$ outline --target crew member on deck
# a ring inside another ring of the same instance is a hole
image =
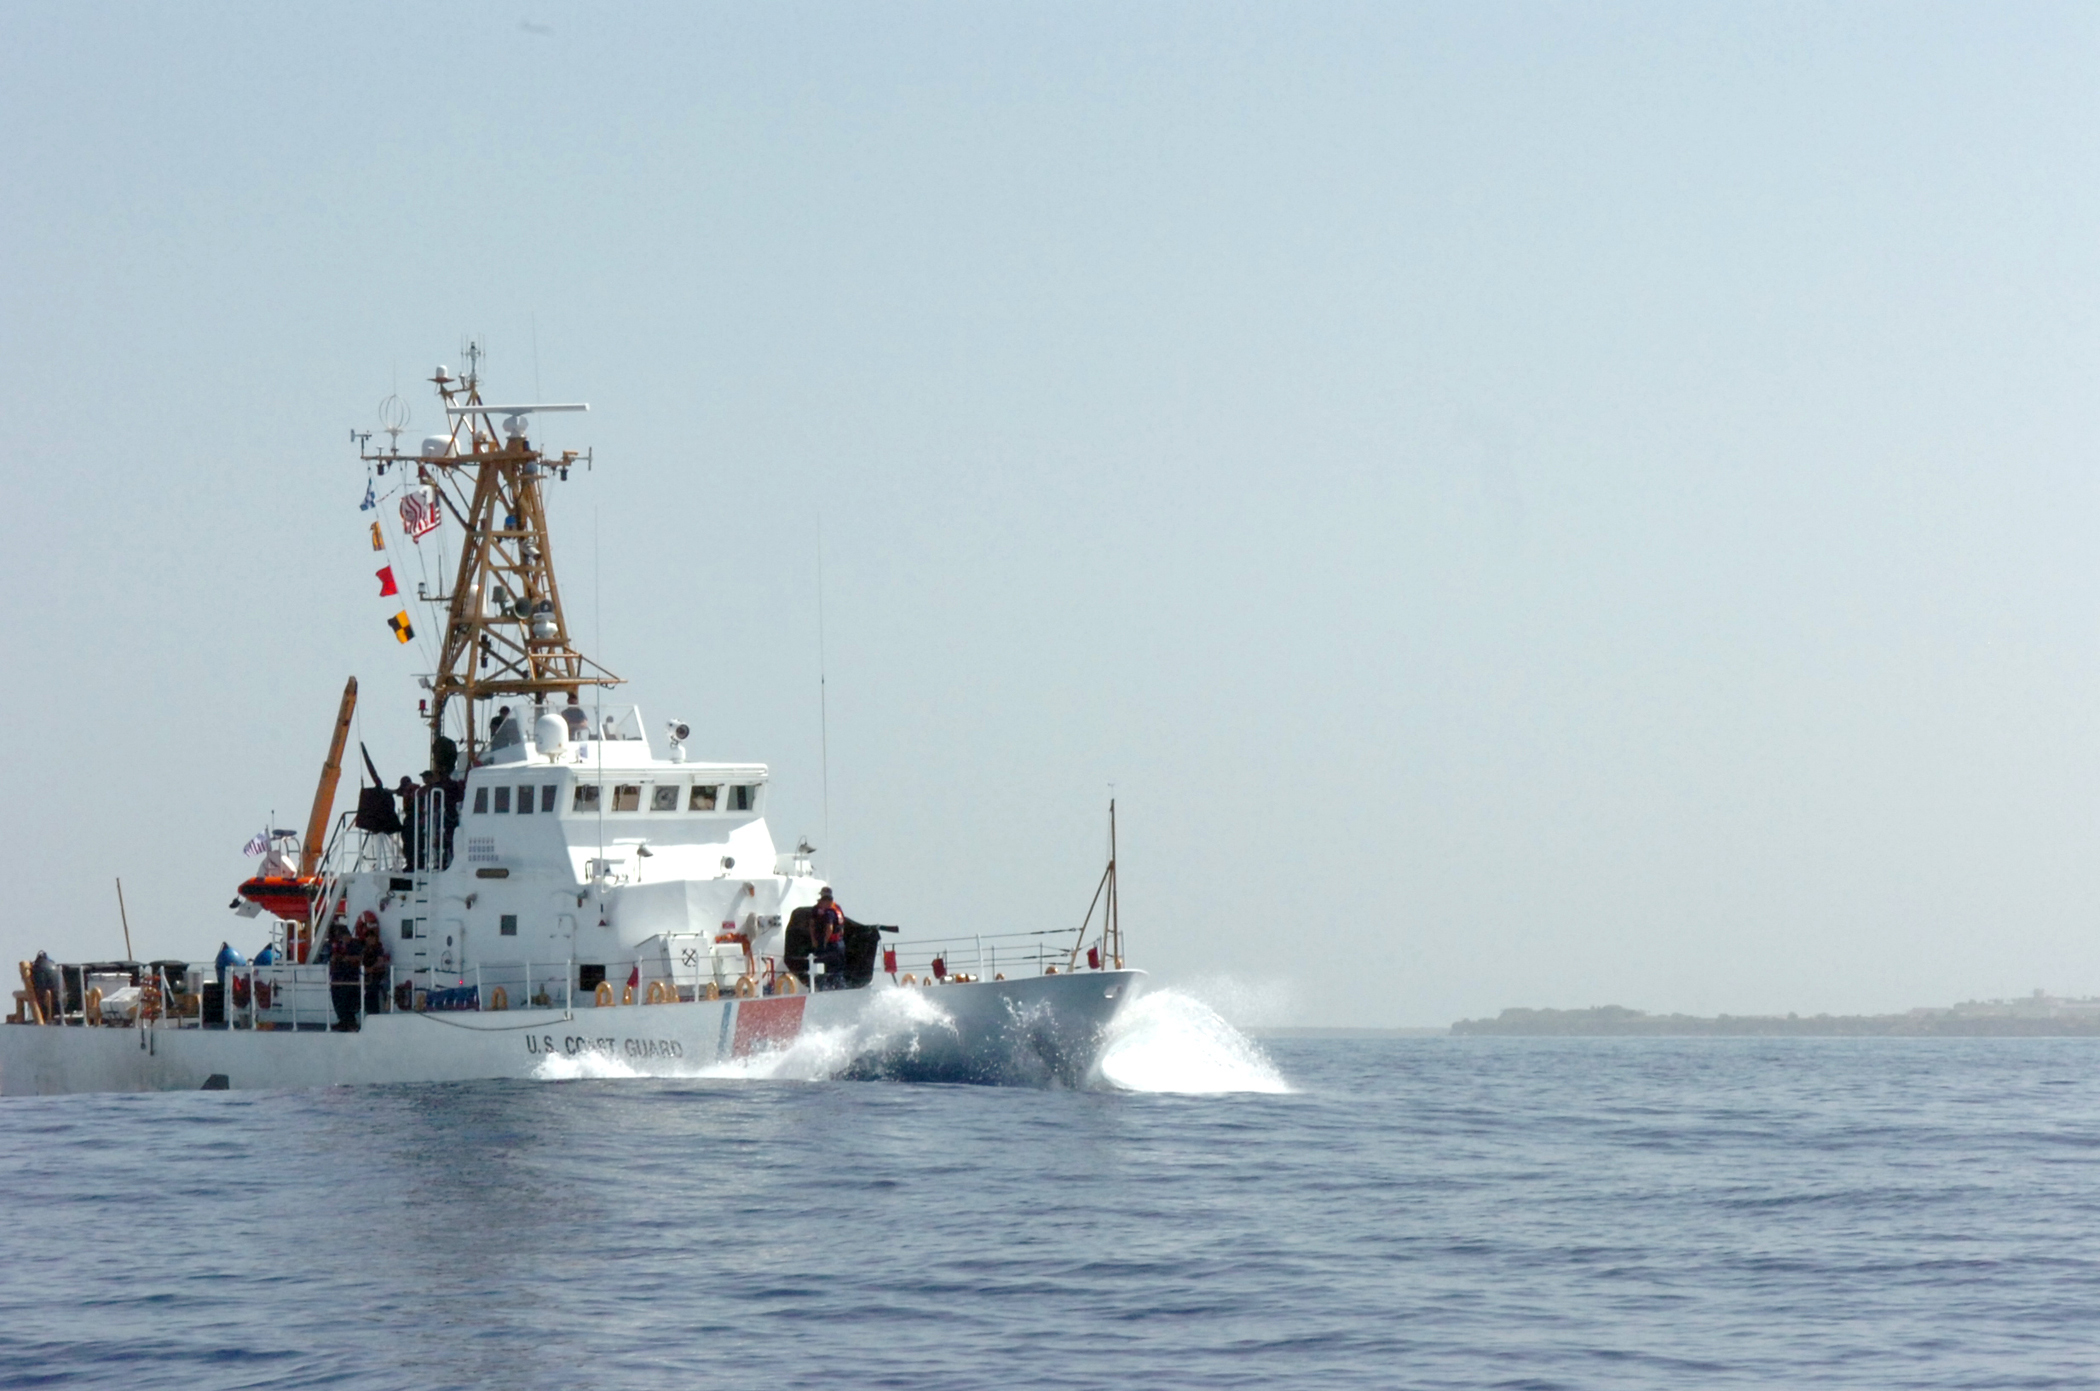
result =
[[[361,961],[364,974],[364,992],[365,1014],[383,1013],[386,1008],[386,987],[391,954],[385,944],[382,930],[376,919],[368,923],[361,918],[359,929],[362,939]]]
[[[60,1023],[60,1003],[62,992],[62,978],[59,969],[46,952],[40,950],[31,965],[31,984],[45,1023]]]
[[[819,900],[811,917],[811,961],[825,965],[825,972],[814,981],[815,988],[821,990],[844,988],[845,943],[844,938],[845,916],[834,901],[832,890],[827,886],[820,891]]]
[[[339,1032],[356,1031],[359,1027],[360,982],[362,971],[362,952],[343,925],[338,921],[330,930],[327,943],[331,999],[337,1020],[332,1029]]]
[[[418,868],[420,818],[418,814],[418,787],[412,779],[403,775],[394,794],[400,801],[401,842],[406,866],[412,871]]]

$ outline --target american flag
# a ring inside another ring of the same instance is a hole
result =
[[[267,851],[269,844],[269,834],[267,828],[250,840],[244,848],[244,854],[250,856],[262,855]]]
[[[426,486],[410,489],[403,497],[400,510],[405,530],[412,540],[419,541],[421,536],[437,528],[443,516],[432,489]]]

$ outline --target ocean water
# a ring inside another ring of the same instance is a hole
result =
[[[0,1266],[0,1385],[284,1387],[2016,1387],[2100,1385],[2100,1040],[1247,1040],[1191,999],[1167,992],[1147,1000],[1110,1047],[1098,1088],[1054,1091],[836,1080],[840,1051],[809,1048],[732,1076],[551,1078],[524,1083],[0,1101],[8,1258]]]

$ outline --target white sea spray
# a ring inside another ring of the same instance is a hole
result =
[[[1201,1001],[1179,990],[1167,989],[1145,993],[1115,1017],[1094,1071],[1104,1086],[1123,1091],[1196,1094],[1250,1093],[1285,1093],[1292,1090],[1262,1049]]]

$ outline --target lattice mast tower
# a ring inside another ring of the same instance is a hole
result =
[[[586,405],[499,405],[482,402],[478,373],[479,347],[468,346],[466,373],[456,378],[441,366],[431,378],[444,405],[449,433],[427,437],[419,455],[403,455],[396,446],[361,455],[383,475],[389,465],[416,468],[418,484],[429,489],[462,530],[461,554],[450,595],[424,596],[447,609],[439,660],[431,680],[430,727],[433,746],[443,737],[456,700],[465,766],[470,766],[495,703],[507,697],[531,707],[564,701],[585,686],[621,685],[621,679],[578,652],[569,638],[552,556],[541,485],[551,476],[566,480],[571,468],[590,455],[574,450],[545,456],[531,442],[526,431],[533,413],[587,410]],[[531,710],[514,709],[530,738]]]

